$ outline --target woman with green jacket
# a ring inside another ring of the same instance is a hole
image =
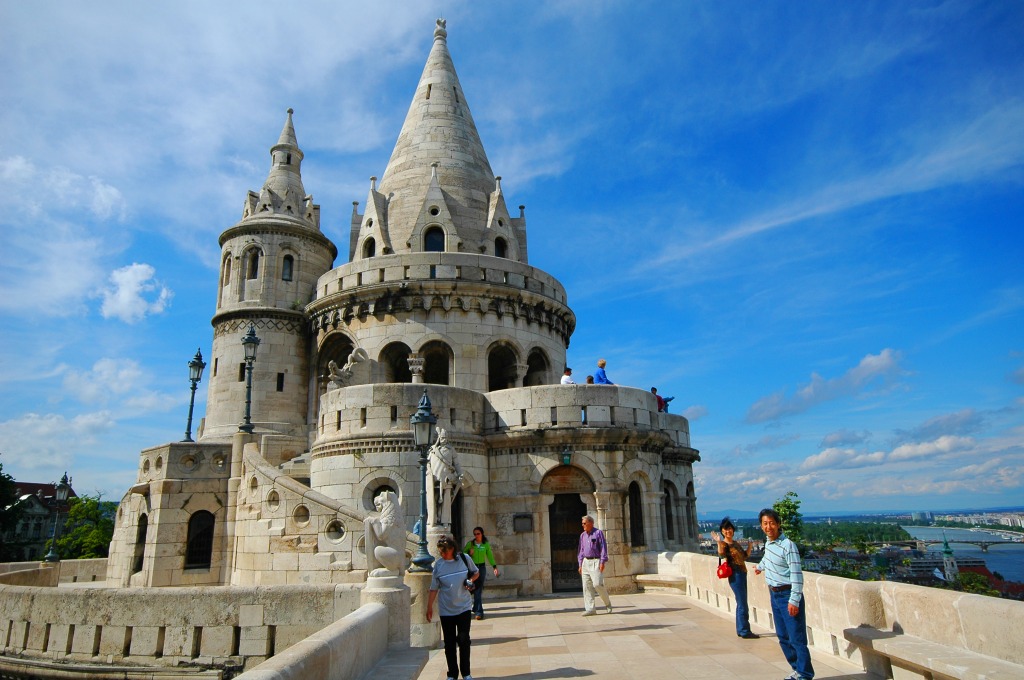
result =
[[[483,528],[478,526],[473,529],[473,539],[467,542],[463,552],[471,557],[479,570],[479,576],[475,583],[473,612],[477,620],[482,620],[484,616],[482,602],[482,595],[484,588],[486,572],[484,568],[488,562],[492,568],[494,577],[498,577],[499,573],[492,550],[491,546],[484,533]]]

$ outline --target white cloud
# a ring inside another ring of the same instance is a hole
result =
[[[961,437],[946,435],[932,441],[901,445],[895,448],[888,456],[890,461],[900,461],[931,457],[953,453],[959,453],[966,449],[972,449],[975,443],[974,439],[967,437]]]
[[[117,318],[127,323],[136,323],[149,314],[160,314],[165,310],[174,294],[169,289],[154,278],[155,269],[147,264],[134,263],[111,272],[110,278],[111,286],[102,291],[103,300],[101,312],[104,318]],[[149,296],[145,294],[157,293]]]
[[[707,416],[709,412],[707,407],[704,405],[694,405],[686,408],[682,413],[683,416],[687,418],[690,423],[694,422],[702,418]]]
[[[870,433],[866,432],[856,432],[846,429],[843,429],[830,433],[824,437],[820,445],[822,448],[839,447],[846,445],[858,444],[866,440],[870,437]]]
[[[879,451],[869,453],[861,452],[851,449],[829,448],[819,453],[806,458],[800,466],[801,470],[813,470],[825,468],[831,469],[842,468],[855,468],[878,464],[884,461],[886,457],[885,452]]]
[[[29,413],[11,420],[0,422],[0,441],[3,448],[5,472],[13,474],[12,470],[31,471],[47,469],[71,467],[81,447],[95,443],[99,437],[110,433],[116,424],[109,410],[79,415],[71,419],[59,414],[45,414]]]
[[[854,394],[876,378],[889,377],[900,374],[902,370],[899,365],[901,355],[898,351],[887,348],[876,355],[867,355],[854,367],[838,378],[826,379],[816,373],[812,375],[809,383],[799,388],[794,395],[788,397],[781,391],[760,399],[751,406],[746,417],[747,422],[759,423],[801,413],[823,402]]]
[[[125,395],[136,391],[145,377],[137,361],[126,359],[104,358],[95,362],[91,370],[83,373],[69,370],[63,380],[63,388],[83,404],[108,403],[113,397]]]

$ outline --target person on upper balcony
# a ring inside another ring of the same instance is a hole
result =
[[[608,378],[605,371],[606,361],[604,358],[598,360],[597,365],[598,367],[594,375],[594,383],[597,384],[614,385]]]

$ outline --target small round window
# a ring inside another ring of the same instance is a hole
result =
[[[439,208],[436,206],[432,206],[429,210],[430,215],[435,216],[439,215]]]
[[[328,539],[329,540],[336,543],[340,542],[344,537],[346,532],[342,523],[337,520],[332,520],[325,529],[325,534]]]
[[[302,525],[308,524],[310,517],[310,510],[304,505],[297,505],[293,512],[293,519],[297,524]]]
[[[266,502],[268,507],[271,511],[275,511],[279,508],[280,504],[280,496],[276,490],[271,490],[267,496]]]

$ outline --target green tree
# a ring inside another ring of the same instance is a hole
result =
[[[804,543],[802,516],[799,509],[801,503],[796,492],[790,491],[773,504],[773,509],[779,514],[783,532],[790,540],[799,545]]]
[[[1000,592],[991,587],[988,579],[983,575],[971,572],[960,572],[952,585],[957,590],[969,593],[1000,597]]]
[[[70,499],[68,516],[57,542],[58,551],[62,559],[82,559],[107,557],[113,534],[116,503],[102,500],[102,493],[91,496],[87,495]]]
[[[12,539],[23,510],[20,505],[16,505],[18,498],[16,494],[16,484],[13,477],[4,473],[2,464],[0,464],[0,562],[15,561],[20,559],[20,552],[16,554],[10,542],[4,540],[4,535],[10,532]]]

